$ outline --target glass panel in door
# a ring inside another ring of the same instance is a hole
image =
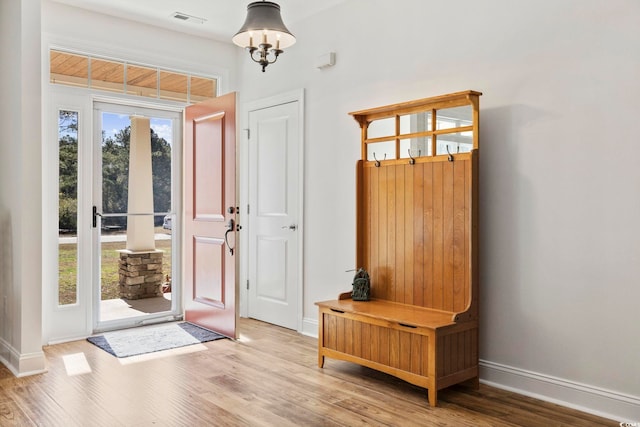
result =
[[[156,118],[105,111],[100,111],[101,133],[101,201],[96,209],[96,221],[99,225],[99,275],[99,324],[109,323],[117,326],[144,321],[148,317],[171,314],[177,311],[176,304],[172,301],[173,253],[173,225],[175,218],[172,208],[172,152],[174,119],[166,118]]]
[[[77,235],[78,203],[78,111],[58,110],[59,175],[58,200],[58,295],[58,305],[63,306],[78,303],[78,239]]]

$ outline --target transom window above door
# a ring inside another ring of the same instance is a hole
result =
[[[136,64],[125,61],[104,58],[52,49],[50,53],[50,83],[89,88],[151,98],[193,103],[217,97],[217,79],[162,69],[158,67]]]

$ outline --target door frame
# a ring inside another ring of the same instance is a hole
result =
[[[305,143],[304,89],[299,89],[268,97],[244,103],[241,114],[240,161],[240,202],[241,212],[244,216],[241,222],[243,230],[240,234],[241,245],[245,248],[249,248],[249,230],[251,226],[247,209],[249,202],[249,127],[249,114],[253,111],[277,106],[283,104],[294,102],[298,102],[299,126],[298,135],[300,143],[298,159],[299,170],[297,179],[300,183],[299,187],[298,202],[299,218],[298,223],[299,237],[297,258],[298,270],[298,295],[296,321],[298,333],[303,330],[304,286],[304,222],[305,217],[304,204],[304,188],[305,184],[304,175],[304,149]],[[248,302],[249,296],[247,286],[249,274],[249,268],[248,249],[240,257],[240,317],[248,317]]]
[[[85,214],[91,211],[93,200],[93,183],[89,178],[94,174],[94,103],[99,102],[183,113],[184,104],[159,100],[148,101],[126,96],[118,97],[95,93],[87,89],[58,85],[48,85],[43,100],[45,107],[43,115],[43,214],[43,245],[43,284],[42,307],[43,327],[42,344],[47,345],[85,338],[93,333],[96,327],[94,300],[93,286],[85,287],[79,286],[77,303],[63,306],[58,306],[58,291],[57,280],[45,278],[57,278],[58,272],[58,149],[56,144],[51,142],[58,141],[58,117],[56,112],[61,109],[77,111],[81,121],[79,125],[78,190],[78,227],[85,230],[91,230],[91,215]],[[78,237],[78,243],[82,248],[78,254],[78,259],[86,268],[79,270],[78,283],[91,283],[95,274],[92,260],[94,250],[93,231],[89,231]],[[176,160],[180,171],[173,183],[176,205],[174,210],[182,212],[182,144],[177,144],[180,151]],[[178,268],[176,280],[181,278],[181,258],[176,258]],[[174,239],[183,239],[178,229],[178,235],[174,234]],[[182,140],[182,129],[178,134]],[[181,299],[177,306],[182,307]],[[182,120],[178,124],[182,127]]]

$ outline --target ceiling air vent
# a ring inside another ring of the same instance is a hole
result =
[[[175,12],[170,16],[172,17],[179,20],[187,22],[190,22],[202,24],[206,21],[206,19],[197,17],[180,12]]]

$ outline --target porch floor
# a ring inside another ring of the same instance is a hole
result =
[[[119,299],[103,300],[100,304],[100,321],[107,321],[125,318],[136,317],[148,314],[169,311],[171,310],[171,293],[166,293],[162,296],[135,300]]]

